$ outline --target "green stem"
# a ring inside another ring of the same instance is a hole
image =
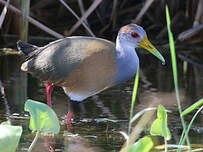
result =
[[[188,137],[188,134],[193,123],[195,119],[199,113],[203,108],[203,106],[200,108],[199,109],[192,118],[192,119],[189,124],[186,131],[185,130],[185,134],[183,138],[180,142],[181,145],[185,142],[186,138],[187,135]]]
[[[187,144],[189,147],[190,150],[191,148],[189,139],[188,134],[186,134],[184,133],[186,133],[186,128],[188,127],[186,127],[184,119],[182,115],[181,116],[182,110],[180,103],[180,100],[179,93],[178,91],[178,95],[177,102],[178,100],[177,104],[178,102],[178,108],[181,120],[182,126],[183,126],[183,130],[179,143],[179,145],[181,145],[185,142],[181,142],[183,141],[183,137],[184,137],[186,138]],[[178,152],[180,152],[180,149],[178,149]],[[184,136],[184,134],[186,135]],[[177,92],[176,93],[177,95]]]
[[[134,84],[133,93],[131,102],[130,117],[129,121],[128,134],[129,136],[131,129],[131,123],[132,125],[131,120],[133,116],[133,111],[136,98],[138,86],[139,80],[139,67],[138,67],[135,79]]]
[[[164,138],[165,146],[165,152],[167,152],[168,149],[167,140],[168,139]]]
[[[37,131],[35,137],[28,150],[28,152],[31,152],[37,141],[39,137],[40,133],[40,131]]]
[[[183,135],[186,130],[186,127],[184,119],[182,115],[181,116],[182,110],[180,102],[180,97],[178,87],[178,79],[177,66],[175,50],[175,46],[172,31],[171,33],[170,22],[170,18],[168,6],[166,4],[166,14],[167,24],[168,34],[170,46],[171,55],[172,63],[173,74],[175,90],[176,94],[176,96],[178,107],[179,112],[181,121],[183,128]],[[187,145],[190,147],[190,142],[188,137],[186,134]],[[177,150],[180,151],[180,149]],[[180,145],[180,142],[179,143]]]

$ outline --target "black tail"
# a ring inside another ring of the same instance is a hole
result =
[[[38,47],[34,45],[32,45],[28,43],[24,42],[20,40],[17,42],[17,47],[19,51],[23,52],[25,54],[26,60],[27,60],[33,57],[37,54],[38,50],[39,47]]]
[[[19,51],[23,52],[26,56],[29,56],[30,52],[32,55],[32,52],[36,50],[38,47],[34,45],[32,45],[28,43],[24,42],[20,40],[17,42],[17,47]]]

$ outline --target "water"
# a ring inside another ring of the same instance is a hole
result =
[[[65,118],[68,108],[68,97],[66,96],[61,88],[55,86],[52,98],[53,102],[53,108],[60,120],[61,125],[61,129],[60,133],[54,137],[41,137],[38,142],[34,150],[36,152],[46,151],[54,147],[55,151],[100,151],[104,152],[115,151],[119,151],[125,141],[124,137],[118,132],[123,131],[127,133],[130,104],[134,79],[132,79],[124,84],[113,87],[93,97],[89,98],[82,103],[75,105],[75,114],[73,122],[73,128],[71,132],[68,132],[66,127]],[[29,118],[23,110],[24,105],[23,98],[27,93],[27,97],[39,101],[46,102],[45,89],[45,83],[38,80],[28,75],[28,80],[26,84],[27,75],[20,71],[20,66],[23,61],[23,58],[16,55],[10,55],[8,56],[0,56],[0,80],[2,81],[8,103],[7,104],[3,98],[0,98],[0,122],[10,119],[13,124],[23,126],[23,133],[18,150],[18,152],[26,151],[35,136],[29,129]],[[140,54],[141,67],[139,88],[135,111],[137,112],[148,107],[155,107],[160,104],[164,105],[167,109],[172,111],[172,113],[168,113],[168,122],[173,138],[174,139],[170,143],[177,144],[182,130],[178,114],[177,105],[174,91],[173,78],[169,54],[164,54],[166,61],[166,65],[162,65],[161,62],[151,55],[144,55]],[[201,66],[202,62],[202,57],[201,53],[187,53],[181,52],[181,54],[186,54],[183,59],[178,58],[178,74],[181,99],[181,103],[184,108],[192,104],[199,99],[203,97],[203,71]],[[190,132],[190,137],[191,143],[203,145],[203,125],[202,121],[203,117],[203,112],[196,119]],[[185,121],[189,122],[194,113],[192,113],[185,117]],[[102,118],[117,120],[117,122],[104,121]],[[192,59],[187,62],[182,62],[187,58]]]

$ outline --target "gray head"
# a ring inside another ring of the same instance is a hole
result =
[[[145,38],[143,37],[147,35],[146,34],[145,30],[142,27],[135,24],[128,24],[130,25],[123,26],[120,30],[118,34],[119,39],[121,43],[125,43],[126,45],[131,46],[134,48],[140,47],[140,42]]]
[[[145,49],[147,50],[158,58],[163,62],[161,63],[165,63],[165,61],[161,54],[158,51],[151,43],[148,39],[145,31],[142,27],[135,24],[129,24],[127,25],[122,27],[119,32],[118,35],[117,39],[119,42],[121,46],[122,44],[123,49],[125,49],[125,47],[136,48],[140,47]],[[131,50],[134,51],[134,49]]]

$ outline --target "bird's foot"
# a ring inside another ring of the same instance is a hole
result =
[[[49,82],[46,82],[46,91],[47,101],[47,105],[50,107],[52,107],[51,99],[51,95],[54,87],[54,84]]]

